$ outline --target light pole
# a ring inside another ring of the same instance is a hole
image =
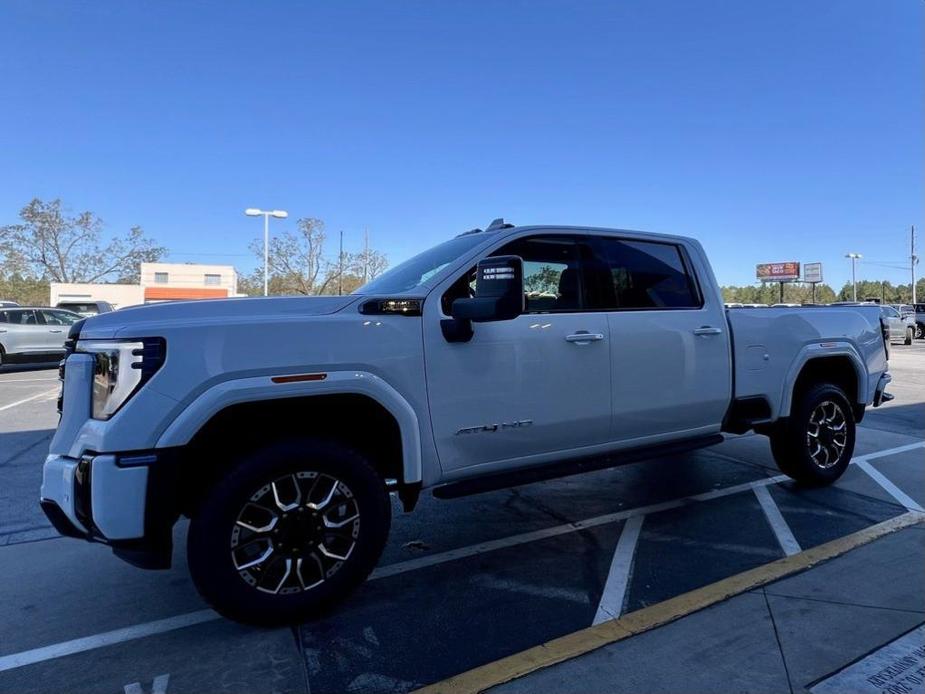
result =
[[[268,296],[268,257],[269,219],[271,216],[275,218],[284,219],[288,217],[288,212],[283,210],[276,210],[266,211],[256,208],[246,208],[245,215],[254,217],[259,216],[264,216],[264,296]]]
[[[864,256],[858,253],[848,253],[844,256],[851,259],[852,269],[852,277],[853,297],[853,301],[857,301],[856,272],[856,262]]]

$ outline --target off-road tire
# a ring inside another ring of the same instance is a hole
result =
[[[828,485],[837,480],[845,471],[853,454],[856,436],[856,426],[853,409],[843,390],[831,384],[816,384],[794,397],[789,417],[779,423],[769,435],[773,457],[782,472],[800,483],[813,486]]]
[[[212,488],[190,521],[187,549],[188,561],[194,584],[207,602],[222,615],[240,622],[268,626],[299,623],[324,613],[358,587],[374,568],[386,543],[391,521],[391,502],[383,480],[363,456],[341,443],[315,438],[300,438],[273,444],[243,456],[225,476]],[[328,523],[332,513],[340,514],[338,521],[356,510],[357,521],[351,520],[332,537]],[[250,554],[242,560],[241,553],[265,554],[272,549],[262,563],[248,568]],[[335,544],[344,548],[352,537],[352,549],[333,549]],[[286,577],[275,586],[277,577],[284,572]],[[298,563],[299,570],[293,577],[291,569]],[[331,560],[329,550],[339,556]],[[275,512],[277,520],[268,520]]]

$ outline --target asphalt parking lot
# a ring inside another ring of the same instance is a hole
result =
[[[194,591],[185,565],[184,524],[178,525],[173,569],[147,573],[120,562],[101,546],[56,537],[37,505],[41,466],[55,423],[56,372],[46,366],[0,371],[0,567],[0,692],[325,692],[405,692],[430,684],[607,619],[642,608],[865,528],[925,504],[925,342],[891,348],[894,402],[869,413],[859,429],[856,463],[833,487],[806,490],[780,478],[763,436],[735,436],[715,448],[451,501],[436,500],[425,494],[414,514],[405,515],[395,504],[392,536],[375,574],[354,596],[323,619],[291,629],[260,630],[225,621],[207,609]],[[909,605],[909,629],[925,619],[925,605]],[[924,562],[919,550],[910,549],[909,562]]]

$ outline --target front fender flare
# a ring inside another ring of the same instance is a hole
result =
[[[415,411],[403,396],[382,378],[365,371],[328,371],[323,380],[275,383],[270,375],[228,380],[217,384],[200,394],[179,414],[158,439],[156,447],[162,448],[186,445],[193,437],[214,415],[232,405],[274,399],[332,394],[356,394],[368,396],[376,401],[394,416],[399,426],[402,445],[403,471],[403,482],[407,484],[420,483],[422,479],[422,461],[419,423]]]

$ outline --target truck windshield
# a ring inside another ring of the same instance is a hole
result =
[[[457,237],[429,249],[394,267],[355,291],[356,294],[390,294],[411,291],[419,286],[456,259],[482,243],[487,237],[483,234],[473,234]]]

